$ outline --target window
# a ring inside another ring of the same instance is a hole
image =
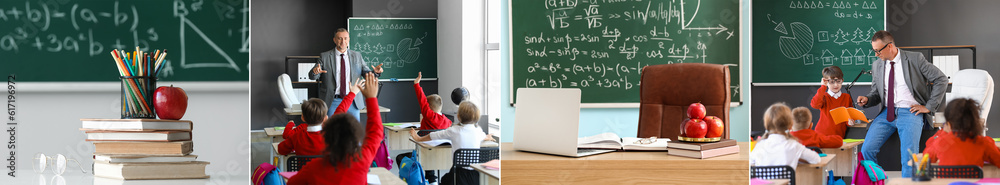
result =
[[[500,136],[500,126],[497,120],[500,117],[502,104],[501,99],[501,66],[500,62],[501,58],[500,48],[501,32],[501,0],[486,0],[484,7],[486,16],[484,16],[486,41],[485,52],[486,53],[483,67],[485,76],[484,81],[486,92],[486,100],[485,113],[491,116],[489,121],[490,129],[490,133]]]

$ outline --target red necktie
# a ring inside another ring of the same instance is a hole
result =
[[[894,80],[894,61],[890,61],[890,69],[888,81],[887,102],[887,108],[888,112],[887,117],[887,121],[891,122],[894,121],[895,117],[894,110],[895,112],[894,101]]]
[[[344,54],[340,54],[341,58],[340,58],[341,63],[340,72],[340,81],[341,85],[339,85],[340,87],[340,93],[341,97],[342,97],[346,96],[347,88],[348,84],[344,82],[348,81],[347,77],[346,76],[346,68],[348,67],[346,64],[345,57],[344,59]]]

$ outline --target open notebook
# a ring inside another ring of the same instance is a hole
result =
[[[665,138],[656,138],[654,141],[647,138],[625,137],[623,138],[613,133],[602,133],[592,136],[582,137],[578,139],[578,148],[595,149],[609,149],[627,151],[663,151],[667,150],[667,143],[671,139]]]

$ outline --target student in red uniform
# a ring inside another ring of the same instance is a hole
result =
[[[842,107],[853,107],[852,101],[849,93],[841,91],[843,80],[843,74],[840,68],[836,66],[830,66],[822,69],[822,84],[814,96],[811,101],[811,107],[815,108],[820,110],[820,117],[815,129],[815,131],[822,135],[836,135],[845,138],[848,125],[853,123],[849,121],[846,123],[833,123],[831,116],[829,111],[835,108]]]
[[[446,129],[452,125],[452,121],[441,113],[442,103],[442,98],[436,94],[425,96],[421,86],[419,85],[422,75],[419,71],[418,75],[414,82],[414,86],[420,107],[422,117],[420,130],[431,130]]]
[[[1000,164],[1000,151],[995,144],[993,139],[983,135],[983,124],[980,118],[980,112],[978,103],[971,99],[961,98],[950,101],[945,110],[945,116],[946,122],[943,130],[939,131],[926,141],[926,147],[923,154],[930,155],[930,162],[936,162],[940,165],[976,165],[982,167],[985,160],[993,164]]]
[[[380,142],[384,139],[383,127],[378,107],[378,101],[376,97],[378,90],[378,79],[371,73],[367,73],[361,92],[366,97],[365,101],[368,108],[367,119],[368,123],[364,125],[351,115],[338,113],[324,122],[323,137],[327,145],[322,157],[313,160],[302,167],[298,174],[290,178],[288,182],[289,185],[320,184],[343,184],[347,185],[366,184],[367,180],[366,176],[373,161]]]
[[[840,148],[843,144],[843,140],[840,136],[834,135],[822,135],[811,129],[812,125],[811,118],[812,120],[811,114],[809,109],[805,107],[798,107],[791,110],[794,117],[794,123],[792,131],[789,133],[797,138],[801,144],[808,147],[831,148]]]
[[[316,98],[311,98],[301,104],[302,112],[301,119],[307,123],[295,126],[293,121],[289,121],[284,130],[282,136],[285,140],[278,144],[278,153],[281,155],[287,155],[293,152],[300,156],[321,155],[326,146],[321,133],[323,127],[322,123],[329,117],[326,114],[328,110],[327,106],[323,100]],[[338,107],[335,113],[344,113],[354,100],[352,99],[345,99]],[[344,98],[354,98],[356,92],[360,91],[360,84],[356,83],[351,88],[351,92]]]

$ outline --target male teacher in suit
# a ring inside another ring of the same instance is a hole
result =
[[[383,71],[381,65],[370,68],[363,59],[362,55],[355,51],[349,49],[349,32],[344,28],[338,28],[335,33],[334,42],[337,48],[322,53],[317,64],[309,74],[311,80],[319,79],[318,94],[320,98],[327,102],[330,107],[327,114],[332,116],[336,108],[350,91],[350,85],[355,82],[365,74],[370,72],[374,72],[377,78]],[[357,94],[347,112],[360,120],[360,110],[365,108],[364,97]]]
[[[879,106],[880,112],[869,127],[862,148],[864,159],[878,162],[876,156],[880,148],[893,133],[898,131],[900,143],[900,151],[903,177],[911,177],[913,168],[907,164],[911,157],[908,152],[919,153],[919,142],[922,130],[927,122],[931,121],[929,113],[933,110],[937,110],[941,105],[947,86],[948,80],[942,71],[927,61],[922,53],[902,50],[897,48],[891,34],[886,31],[878,31],[872,37],[871,44],[874,51],[879,58],[872,65],[873,80],[872,89],[867,96],[861,96],[857,97],[857,103],[865,107]]]

